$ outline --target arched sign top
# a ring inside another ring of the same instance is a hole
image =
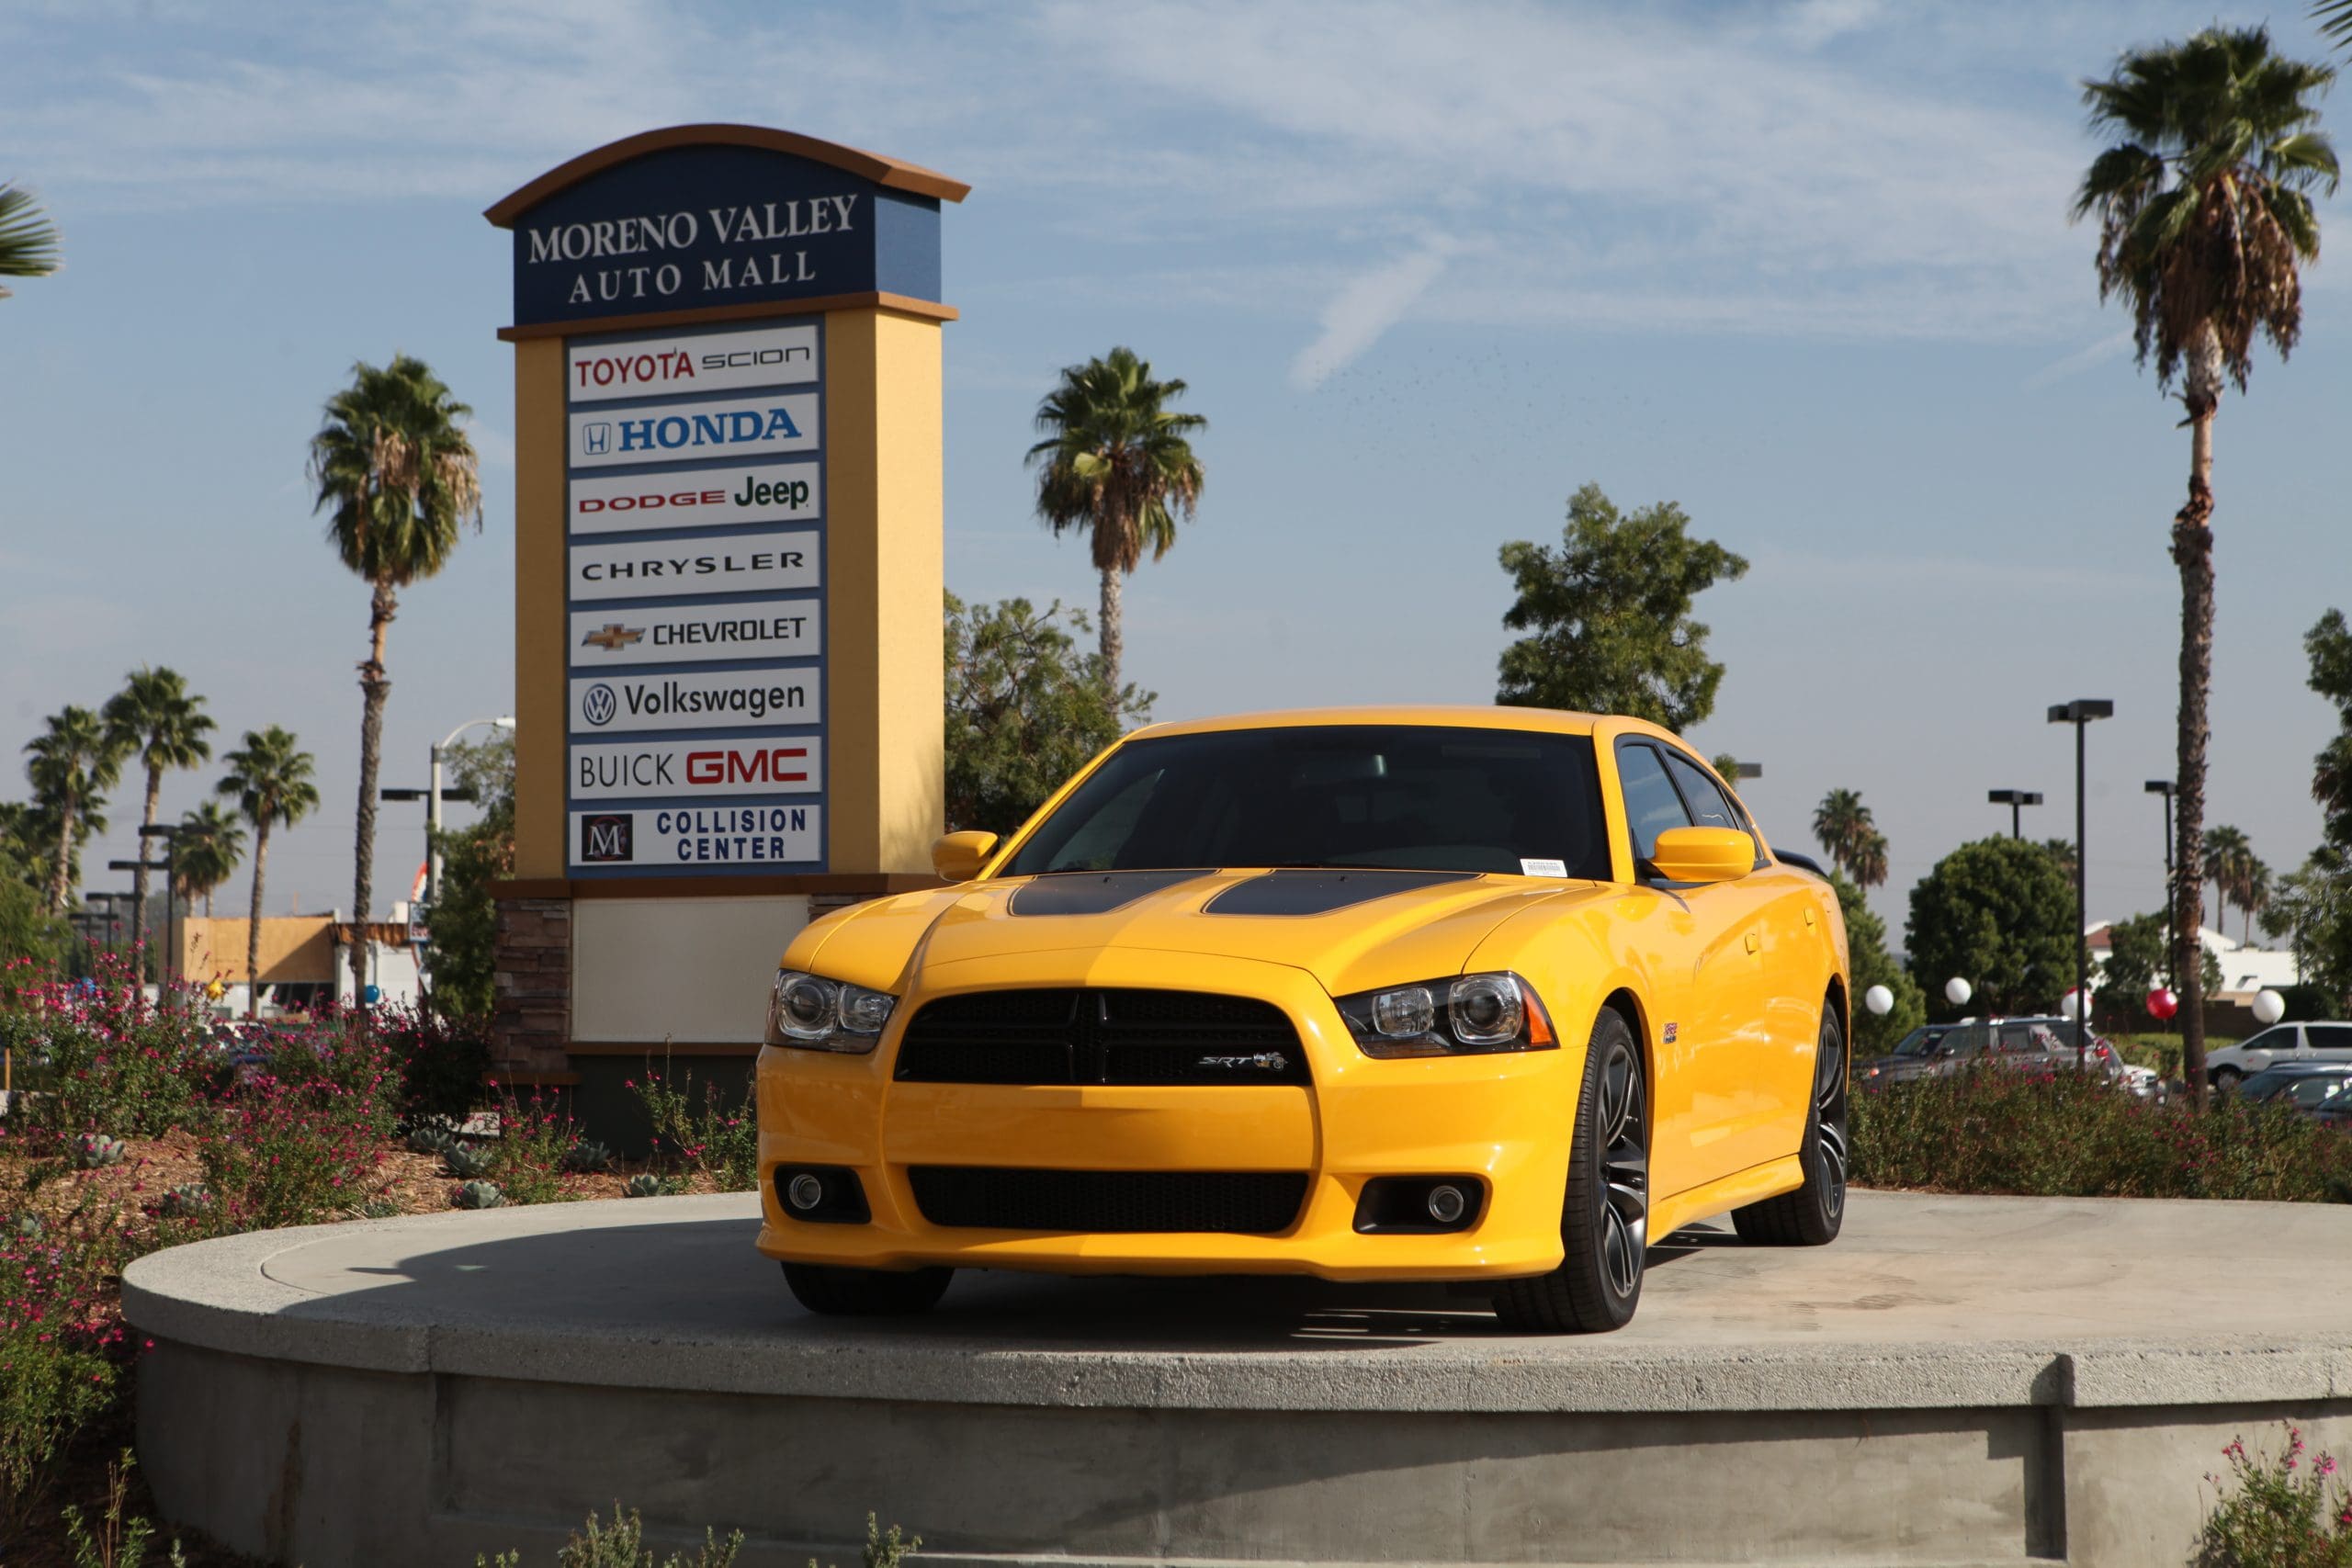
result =
[[[514,322],[502,336],[572,335],[876,304],[944,319],[954,315],[939,302],[941,203],[962,200],[970,187],[918,165],[783,130],[740,125],[693,125],[645,132],[573,158],[490,207],[485,216],[513,234]]]
[[[729,123],[709,123],[658,129],[618,140],[573,158],[521,186],[486,209],[485,216],[495,226],[511,229],[521,215],[553,195],[605,169],[650,152],[694,146],[742,146],[777,152],[842,169],[880,186],[958,203],[969,193],[969,186],[921,165],[777,129]]]

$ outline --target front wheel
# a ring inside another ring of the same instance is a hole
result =
[[[2242,1082],[2243,1075],[2237,1068],[2226,1066],[2214,1069],[2209,1077],[2212,1089],[2219,1093],[2226,1094],[2234,1092]]]
[[[788,1289],[805,1309],[822,1315],[860,1316],[910,1315],[926,1312],[941,1299],[952,1280],[953,1269],[933,1267],[902,1272],[785,1262],[782,1267]]]
[[[1505,1282],[1493,1298],[1498,1317],[1507,1327],[1532,1332],[1601,1332],[1622,1327],[1634,1315],[1644,1278],[1648,1202],[1647,1160],[1650,1131],[1643,1068],[1629,1024],[1612,1010],[1600,1012],[1591,1034],[1574,1125],[1562,1222],[1564,1262],[1549,1275]]]
[[[1734,1226],[1742,1239],[1752,1244],[1781,1246],[1820,1246],[1836,1238],[1841,1227],[1849,1162],[1848,1111],[1848,1069],[1841,1025],[1834,1008],[1825,1007],[1818,1040],[1815,1078],[1800,1159],[1805,1179],[1802,1188],[1733,1211]]]

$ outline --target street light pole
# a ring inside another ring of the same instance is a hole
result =
[[[142,825],[138,830],[140,837],[162,839],[164,848],[167,953],[159,981],[159,989],[179,976],[181,956],[177,908],[177,883],[176,871],[177,843],[184,829],[178,824]]]
[[[1988,791],[1988,802],[1995,804],[2008,804],[2012,810],[2012,840],[2021,840],[2021,807],[2028,805],[2041,805],[2043,801],[2042,794],[2014,789],[1997,789]]]
[[[516,727],[514,716],[500,716],[472,720],[458,727],[431,749],[429,783],[427,797],[428,862],[426,901],[429,908],[438,905],[443,870],[443,858],[439,842],[443,785],[443,754],[467,729],[484,726],[510,731]]]
[[[2111,700],[2077,699],[2047,708],[2047,723],[2070,723],[2076,728],[2076,914],[2073,940],[2076,982],[2074,993],[2076,1011],[2077,1066],[2080,1071],[2086,1059],[2090,1010],[2087,991],[2087,964],[2084,932],[2086,926],[2086,732],[2088,722],[2113,716],[2114,705]]]
[[[2174,806],[2175,780],[2147,780],[2144,792],[2163,796],[2164,861],[2165,874],[2165,961],[2167,984],[2177,987],[2178,976],[2170,973],[2179,960],[2174,945],[2175,922]]]

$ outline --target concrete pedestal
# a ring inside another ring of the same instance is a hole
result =
[[[749,1565],[854,1559],[867,1511],[922,1534],[931,1562],[1432,1562],[2177,1563],[2187,1557],[2230,1438],[2274,1443],[2281,1416],[2352,1459],[2352,1208],[1856,1194],[1843,1239],[1827,1249],[1755,1249],[1703,1226],[1658,1246],[1636,1323],[1608,1337],[1510,1337],[1479,1302],[1441,1289],[1270,1280],[1141,1281],[966,1274],[930,1317],[869,1324],[809,1318],[752,1247],[756,1206],[747,1194],[448,1214],[229,1238],[145,1258],[126,1273],[126,1310],[157,1347],[141,1372],[140,1459],[166,1514],[244,1550],[317,1568],[391,1562],[455,1562],[513,1545],[545,1556],[589,1510],[635,1506],[669,1542],[741,1526]]]

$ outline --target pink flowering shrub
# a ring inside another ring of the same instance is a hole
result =
[[[109,1407],[128,1349],[124,1329],[113,1308],[112,1281],[129,1247],[112,1217],[85,1212],[32,1230],[20,1230],[14,1215],[0,1219],[0,1538],[23,1522],[50,1488],[59,1450],[73,1435]]]
[[[526,1204],[561,1201],[566,1195],[562,1179],[567,1156],[581,1138],[577,1124],[555,1104],[536,1091],[526,1100],[508,1094],[500,1101],[500,1136],[492,1147],[491,1179],[499,1184],[510,1203]]]
[[[389,1184],[386,1155],[394,1120],[386,1089],[395,1077],[389,1048],[368,1031],[355,1030],[287,1042],[209,1103],[197,1124],[198,1153],[213,1201],[208,1212],[214,1230],[237,1231],[315,1223],[364,1204]]]
[[[2185,1101],[2159,1105],[2070,1070],[2041,1076],[2006,1070],[1978,1070],[1851,1095],[1852,1179],[1866,1186],[2047,1196],[2117,1196],[2352,1202],[2352,1135],[2321,1126],[2286,1107],[2249,1104],[2227,1096],[2202,1112]]]
[[[652,1158],[675,1169],[708,1175],[721,1190],[751,1190],[757,1187],[757,1129],[748,1079],[744,1095],[726,1098],[716,1082],[704,1081],[698,1098],[691,1073],[671,1082],[650,1067],[642,1080],[629,1079],[627,1085],[643,1108],[652,1129]]]
[[[167,992],[158,1005],[144,1001],[130,965],[112,953],[99,953],[94,974],[78,981],[20,968],[12,972],[7,1004],[0,1007],[0,1034],[17,1066],[47,1091],[31,1101],[31,1125],[64,1139],[90,1132],[119,1136],[155,1135],[183,1123],[198,1089],[221,1070],[223,1058],[212,1043],[212,1026],[187,992]]]
[[[2195,1568],[2352,1568],[2352,1496],[2332,1454],[2309,1454],[2301,1429],[2286,1424],[2287,1446],[2281,1453],[2249,1453],[2242,1438],[2234,1439],[2222,1450],[2233,1471],[2227,1484],[2216,1474],[2206,1478],[2217,1487],[2229,1486],[2204,1524]]]

